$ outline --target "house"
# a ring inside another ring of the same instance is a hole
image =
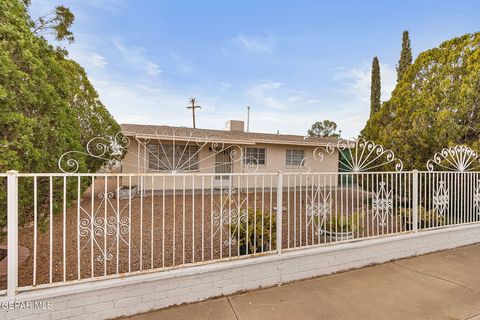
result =
[[[198,129],[179,127],[131,124],[121,124],[122,134],[129,139],[126,155],[122,162],[122,173],[166,173],[170,175],[166,184],[168,189],[176,182],[176,189],[179,184],[188,188],[199,188],[199,182],[192,182],[190,178],[181,183],[183,173],[209,174],[203,180],[204,188],[216,188],[241,185],[251,188],[265,183],[261,178],[253,179],[250,175],[250,181],[237,173],[256,173],[259,177],[278,172],[332,172],[321,177],[323,185],[336,185],[339,162],[339,153],[337,149],[330,149],[326,152],[327,145],[336,145],[338,138],[322,138],[293,135],[244,132],[244,121],[229,120],[225,130]],[[163,176],[159,176],[140,182],[136,176],[132,183],[139,185],[141,182],[145,190],[156,189],[163,188]]]

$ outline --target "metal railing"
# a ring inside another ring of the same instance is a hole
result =
[[[480,221],[480,172],[439,172],[435,171],[365,172],[274,173],[222,174],[221,178],[213,174],[186,173],[182,174],[30,174],[11,171],[7,174],[8,266],[7,278],[3,281],[7,294],[13,296],[19,291],[169,269],[189,265],[271,254],[280,254],[284,251],[315,245],[327,245],[343,242],[404,233]],[[18,259],[19,246],[27,248],[30,254],[20,265]],[[19,228],[19,217],[23,223]]]

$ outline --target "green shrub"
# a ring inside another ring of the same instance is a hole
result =
[[[363,218],[363,212],[354,212],[353,214],[343,215],[336,213],[329,216],[321,228],[322,229],[329,232],[337,232],[339,233],[352,232],[362,229],[357,223]],[[318,226],[318,217],[315,217],[317,224]]]
[[[243,218],[235,224],[231,224],[231,230],[232,238],[237,239],[239,242],[241,254],[249,254],[267,251],[274,248],[276,244],[276,220],[274,215],[268,212],[263,213],[263,217],[261,210],[254,211],[253,209],[248,209],[248,218]]]
[[[445,224],[446,220],[444,217],[434,211],[430,211],[426,210],[422,205],[418,209],[418,220],[420,228],[440,226]],[[412,208],[402,208],[399,213],[403,221],[406,223],[407,227],[411,228],[413,225],[413,212]]]

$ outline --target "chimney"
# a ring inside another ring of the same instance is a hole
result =
[[[244,121],[238,120],[230,120],[226,122],[226,129],[230,131],[233,131],[244,132]]]

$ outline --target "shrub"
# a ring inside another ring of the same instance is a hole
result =
[[[358,231],[361,227],[356,223],[361,220],[363,216],[363,212],[354,212],[353,214],[345,215],[341,215],[337,213],[331,215],[326,221],[322,229],[326,231],[336,232],[341,233]]]
[[[433,227],[440,226],[445,224],[446,220],[445,218],[434,211],[430,211],[426,210],[422,205],[418,209],[418,220],[420,228],[424,228],[432,226]],[[404,208],[400,210],[399,214],[409,230],[413,227],[413,212],[412,208]]]
[[[231,230],[232,238],[239,239],[240,250],[240,254],[249,254],[267,251],[276,246],[276,220],[274,215],[268,212],[263,212],[260,210],[255,211],[252,209],[248,209],[248,218],[242,219],[235,224],[231,224]]]

